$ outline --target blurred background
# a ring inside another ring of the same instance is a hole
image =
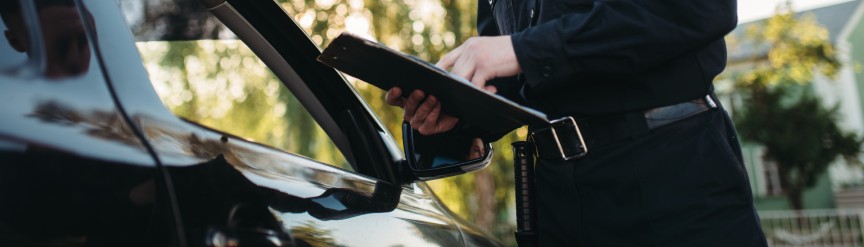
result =
[[[739,26],[728,37],[728,68],[714,81],[719,97],[732,115],[744,144],[745,161],[755,200],[765,232],[771,246],[861,246],[864,232],[864,173],[860,164],[864,117],[864,0],[761,0],[739,2]],[[332,143],[317,141],[328,139],[296,100],[254,56],[252,52],[237,42],[164,43],[142,41],[138,45],[160,97],[176,114],[203,124],[328,163],[349,167]],[[279,0],[280,4],[321,48],[345,30],[378,41],[394,49],[433,62],[475,34],[477,0]],[[428,183],[453,212],[473,222],[510,246],[514,246],[515,210],[511,142],[525,139],[527,130],[523,128],[512,132],[496,143],[493,164],[481,171]],[[401,109],[388,106],[383,101],[384,92],[361,81],[348,78],[400,142]],[[213,37],[231,36],[226,32],[198,23],[177,32],[212,32]],[[125,5],[124,8],[157,8],[159,0]],[[146,33],[148,27],[137,27],[136,33]],[[228,119],[253,119],[257,121],[232,121]],[[204,66],[209,61],[219,66]]]

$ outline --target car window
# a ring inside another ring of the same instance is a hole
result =
[[[89,70],[91,55],[90,47],[84,31],[85,27],[81,20],[82,16],[75,8],[72,1],[23,1],[23,6],[17,1],[4,1],[0,13],[5,40],[0,47],[0,52],[3,58],[0,62],[0,71],[8,75],[25,76],[29,75],[42,76],[52,79],[58,79],[82,75]],[[39,25],[41,31],[33,33],[28,32],[28,24]],[[39,12],[29,16],[27,12]]]
[[[3,21],[0,21],[0,29],[3,33],[4,38],[0,45],[0,73],[11,75],[19,74],[24,70],[36,64],[35,61],[41,60],[40,54],[33,52],[36,49],[30,49],[31,43],[30,36],[35,36],[26,32],[26,24],[32,21],[26,21],[24,13],[20,5],[17,0],[5,1],[0,2],[0,17]],[[34,60],[34,62],[29,61]]]
[[[28,59],[27,55],[20,45],[21,43],[16,36],[19,36],[17,30],[14,35],[4,35],[4,41],[0,42],[0,57],[4,58],[0,60],[0,72],[10,73],[18,68],[22,67],[27,63]],[[9,30],[6,24],[7,20],[0,23],[0,30],[4,31]],[[15,24],[10,23],[10,26],[15,26]],[[3,14],[3,16],[7,16],[10,14]],[[7,18],[12,19],[9,17],[4,17],[4,20]],[[14,43],[16,47],[12,47]],[[11,31],[10,34],[14,34]]]
[[[195,1],[131,1],[119,0],[120,5],[137,40],[137,46],[154,87],[162,101],[176,115],[203,125],[342,168],[352,170],[342,154],[297,99],[251,50],[199,3]]]
[[[30,76],[39,76],[44,70],[44,63],[45,49],[43,49],[43,42],[38,41],[38,37],[42,37],[43,33],[31,33],[27,30],[28,24],[37,25],[41,16],[34,14],[30,15],[24,13],[36,12],[37,5],[28,1],[28,5],[22,7],[17,0],[11,1],[3,1],[0,6],[0,17],[2,17],[2,21],[0,21],[0,28],[3,32],[4,39],[0,44],[0,73],[19,77]],[[48,18],[47,22],[51,22],[53,18]]]

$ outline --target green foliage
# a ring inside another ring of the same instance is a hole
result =
[[[766,21],[765,25],[753,25],[748,28],[746,37],[752,41],[755,47],[769,47],[767,54],[767,63],[759,64],[756,73],[746,74],[743,79],[737,82],[748,83],[757,80],[768,85],[784,82],[792,82],[800,84],[805,84],[811,81],[815,72],[834,77],[842,65],[837,57],[834,47],[830,42],[828,30],[819,24],[812,15],[797,18],[788,1],[783,7],[779,8],[778,13]],[[753,78],[756,74],[764,78]]]
[[[837,58],[828,37],[828,32],[810,17],[797,18],[787,4],[785,8],[780,8],[781,12],[771,18],[762,26],[751,26],[746,37],[759,47],[766,46],[770,48],[764,61],[756,58],[752,70],[733,76],[736,86],[747,106],[735,108],[735,123],[743,139],[764,145],[766,149],[764,157],[777,163],[782,186],[786,188],[790,205],[795,209],[802,209],[802,194],[805,189],[814,186],[818,178],[839,155],[853,161],[860,152],[862,140],[853,133],[846,132],[837,126],[838,116],[837,107],[827,108],[804,87],[814,79],[814,71],[833,78],[842,65]]]
[[[155,88],[163,102],[177,115],[204,125],[288,151],[345,168],[349,168],[347,162],[331,142],[321,140],[328,140],[323,132],[299,102],[279,81],[253,53],[250,49],[237,40],[200,40],[194,41],[150,42],[138,43],[138,47]]]
[[[803,204],[801,196],[803,190],[814,186],[819,177],[838,156],[854,159],[859,152],[862,142],[855,134],[841,130],[836,123],[838,119],[837,107],[825,108],[818,99],[807,93],[803,93],[789,104],[784,104],[784,99],[790,96],[788,87],[778,85],[769,90],[755,92],[751,91],[749,108],[735,119],[743,139],[762,144],[766,147],[765,157],[778,163],[781,184],[788,189],[790,204],[796,209],[801,209]]]

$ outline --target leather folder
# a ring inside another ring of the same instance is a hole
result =
[[[469,124],[474,128],[492,133],[501,133],[529,124],[549,122],[545,114],[527,107],[522,106],[503,97],[487,92],[476,87],[468,81],[419,58],[396,51],[376,42],[348,33],[342,33],[325,48],[317,60],[346,74],[364,81],[386,91],[398,85],[406,95],[416,89],[422,90],[429,95],[434,95],[442,104],[442,113],[456,117]]]

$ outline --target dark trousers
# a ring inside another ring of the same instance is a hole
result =
[[[661,246],[711,246],[730,247],[767,246],[753,204],[753,199],[734,129],[723,109],[712,109],[681,121],[652,130],[647,134],[606,147],[590,149],[588,155],[580,159],[569,161],[538,160],[536,175],[538,211],[539,246]]]

